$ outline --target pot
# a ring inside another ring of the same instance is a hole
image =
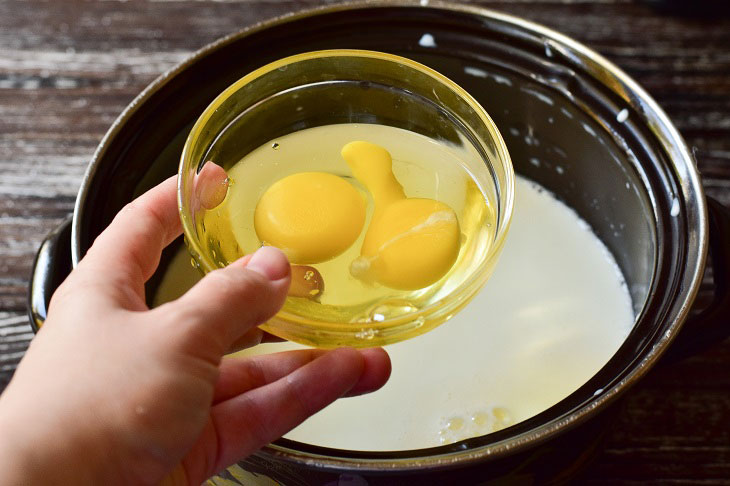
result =
[[[306,51],[335,48],[351,48],[384,51],[408,57],[435,69],[464,87],[486,108],[503,134],[517,172],[541,184],[578,212],[613,254],[627,281],[637,318],[633,330],[612,359],[585,385],[540,415],[495,433],[429,449],[395,452],[358,452],[323,448],[280,439],[240,464],[242,468],[286,484],[336,484],[345,478],[356,484],[483,484],[493,480],[542,481],[568,478],[597,448],[613,403],[667,353],[676,360],[728,335],[730,244],[730,213],[718,203],[705,198],[690,150],[662,110],[632,79],[598,54],[557,32],[524,20],[480,8],[432,2],[372,2],[329,7],[275,19],[213,43],[152,83],[123,112],[101,142],[84,177],[73,216],[44,242],[36,260],[29,299],[30,315],[35,327],[42,323],[52,291],[126,202],[176,171],[182,145],[195,119],[224,88],[254,69],[279,58]],[[715,299],[701,314],[688,318],[704,272],[708,246],[712,247],[715,285]]]

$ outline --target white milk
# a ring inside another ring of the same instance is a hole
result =
[[[610,253],[577,214],[534,183],[518,177],[513,221],[502,255],[493,276],[472,302],[451,320],[425,335],[387,347],[393,363],[393,375],[382,389],[369,395],[339,400],[286,435],[289,439],[331,447],[358,450],[397,450],[430,447],[486,433],[520,422],[554,405],[581,386],[607,362],[629,334],[634,322],[630,297],[623,278]],[[298,348],[294,343],[262,345],[246,352],[250,354]],[[189,258],[182,254],[179,265],[189,268]],[[162,302],[180,292],[167,290]]]

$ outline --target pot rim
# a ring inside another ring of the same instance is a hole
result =
[[[440,448],[409,451],[413,457],[381,458],[340,457],[299,451],[276,443],[265,446],[258,454],[273,459],[305,464],[324,470],[354,469],[364,472],[393,473],[427,469],[434,470],[467,465],[516,453],[555,437],[566,430],[582,423],[614,401],[648,371],[658,360],[675,338],[689,313],[691,305],[698,293],[705,266],[708,244],[708,220],[703,188],[691,151],[666,114],[643,88],[612,62],[586,46],[550,28],[522,18],[485,8],[435,0],[365,0],[303,10],[262,21],[211,43],[196,51],[185,60],[162,74],[144,89],[118,116],[100,142],[83,177],[74,208],[71,243],[72,265],[76,266],[80,260],[81,244],[80,227],[91,182],[110,143],[124,127],[127,120],[155,93],[181,72],[221,47],[262,30],[309,17],[351,10],[392,7],[441,10],[472,15],[497,21],[543,38],[547,48],[554,50],[605,84],[608,79],[619,86],[613,90],[638,113],[669,156],[679,184],[679,197],[684,205],[688,227],[698,230],[688,234],[687,246],[699,252],[688,252],[677,298],[682,303],[666,319],[671,321],[662,335],[654,340],[651,347],[623,378],[608,389],[601,390],[587,403],[579,408],[522,433],[490,444],[470,449],[431,454]],[[338,450],[322,448],[334,453]]]

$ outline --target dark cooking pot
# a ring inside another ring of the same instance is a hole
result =
[[[345,476],[360,476],[360,484],[442,484],[486,482],[488,478],[543,479],[569,476],[578,458],[591,454],[608,406],[651,368],[674,340],[687,319],[704,271],[708,242],[712,245],[716,294],[709,308],[691,320],[673,348],[678,357],[726,335],[729,304],[727,280],[730,257],[730,216],[721,205],[705,199],[693,159],[680,135],[654,101],[630,78],[595,52],[553,31],[521,19],[478,8],[425,2],[370,3],[325,8],[276,19],[213,43],[150,85],[122,114],[101,142],[82,184],[69,232],[69,222],[43,244],[36,263],[30,294],[31,316],[35,325],[43,321],[50,294],[70,268],[69,255],[74,266],[118,210],[134,196],[176,171],[182,144],[193,122],[218,93],[248,72],[275,59],[305,51],[332,48],[359,48],[390,52],[422,62],[448,76],[470,92],[487,109],[504,135],[517,172],[542,184],[579,213],[612,252],[627,281],[637,316],[635,327],[619,351],[588,383],[554,406],[531,419],[495,433],[436,448],[392,453],[356,452],[315,447],[287,440],[279,440],[241,464],[244,468],[265,474],[285,484],[324,484]]]

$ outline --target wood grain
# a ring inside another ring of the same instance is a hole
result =
[[[34,253],[44,235],[72,211],[74,199],[91,153],[116,116],[151,80],[209,42],[261,20],[301,8],[336,2],[256,0],[207,2],[201,1],[174,1],[98,2],[29,0],[0,2],[0,391],[7,383],[32,336],[26,315],[26,290]],[[596,49],[635,78],[667,112],[695,152],[706,192],[730,207],[730,18],[723,13],[700,17],[657,12],[648,2],[625,0],[540,0],[471,1],[467,2],[521,16],[548,25]],[[730,342],[726,341],[703,353],[678,364],[660,366],[629,392],[603,452],[582,477],[580,483],[601,484],[730,484]],[[705,294],[698,302],[710,299]]]

